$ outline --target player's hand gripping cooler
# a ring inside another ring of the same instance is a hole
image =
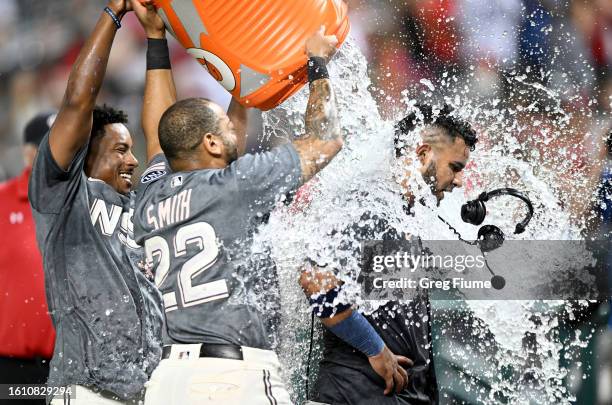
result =
[[[194,57],[243,105],[268,110],[280,104],[301,88],[307,82],[306,57],[304,46],[306,39],[322,26],[326,26],[325,35],[336,35],[339,47],[350,31],[346,4],[341,0],[153,0],[168,30],[187,50]]]

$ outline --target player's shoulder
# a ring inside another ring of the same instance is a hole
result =
[[[171,172],[170,166],[164,154],[158,154],[150,160],[147,167],[140,176],[136,189],[136,195],[137,199],[141,199],[153,190],[157,188],[158,184],[164,180]]]
[[[361,215],[357,221],[349,226],[350,232],[363,239],[376,239],[389,240],[402,239],[401,234],[383,215],[367,210],[360,214]]]
[[[148,166],[141,176],[140,181],[141,184],[148,184],[156,181],[164,177],[170,173],[170,169],[169,164],[164,154],[158,154],[151,159]]]

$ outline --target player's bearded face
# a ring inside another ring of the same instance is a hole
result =
[[[229,132],[222,135],[221,137],[224,148],[225,155],[227,163],[229,164],[237,159],[238,157],[237,145],[236,136],[233,132]]]
[[[132,152],[132,138],[127,128],[122,124],[112,124],[105,127],[105,134],[100,136],[93,140],[87,159],[86,174],[90,177],[104,181],[118,192],[122,194],[128,194],[132,187],[132,177],[137,166],[138,162]]]
[[[461,138],[455,138],[452,143],[441,145],[433,148],[427,153],[427,157],[422,161],[423,165],[421,172],[424,179],[439,202],[443,199],[446,192],[452,192],[455,187],[462,187],[463,181],[463,170],[469,158],[469,149]]]
[[[436,197],[440,201],[443,197],[442,193],[438,192],[436,175],[437,173],[437,165],[435,160],[431,159],[427,165],[422,173],[423,178],[425,182],[429,185],[432,192]]]
[[[219,124],[219,128],[221,133],[220,136],[223,147],[223,154],[227,164],[229,164],[237,159],[238,155],[237,144],[237,139],[233,123],[225,113],[221,109],[221,118]]]

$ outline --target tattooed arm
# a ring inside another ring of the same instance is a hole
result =
[[[337,111],[335,96],[329,79],[322,78],[309,83],[310,94],[305,116],[306,135],[293,141],[295,147],[300,157],[302,173],[302,181],[306,182],[327,165],[340,150],[343,144]],[[323,32],[319,31],[306,42],[306,49],[309,57],[321,57],[327,60],[334,54],[337,41],[335,36],[324,36]]]

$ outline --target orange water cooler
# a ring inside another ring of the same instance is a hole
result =
[[[336,35],[340,45],[348,35],[349,25],[346,4],[341,0],[155,0],[155,4],[169,31],[211,74],[227,90],[243,105],[267,110],[275,107],[301,88],[307,81],[305,42],[320,26],[325,25],[327,35]]]

